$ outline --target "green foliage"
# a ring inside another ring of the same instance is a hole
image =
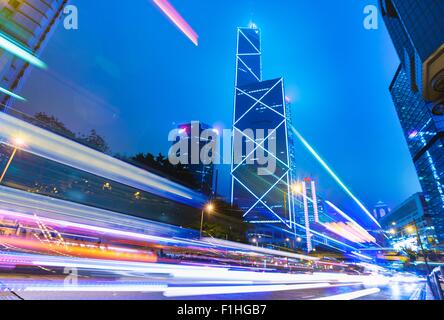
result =
[[[110,152],[110,149],[105,139],[100,135],[93,129],[87,134],[76,134],[72,131],[66,127],[66,125],[57,118],[53,116],[48,115],[42,112],[38,112],[33,118],[29,119],[30,122],[38,126],[63,136],[79,142],[83,144],[101,152],[106,153]]]

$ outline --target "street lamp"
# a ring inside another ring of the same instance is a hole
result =
[[[13,140],[12,144],[14,147],[13,151],[5,167],[1,176],[0,177],[0,184],[2,183],[7,172],[19,148],[23,147],[25,145],[25,141],[21,138],[20,137],[17,137]]]
[[[412,226],[407,226],[406,229],[407,232],[411,234],[413,234],[415,230],[416,229]]]
[[[210,213],[212,213],[214,210],[214,205],[210,203],[207,203],[202,210],[201,217],[200,234],[200,238],[202,238],[203,229],[203,225],[204,217],[205,212]]]

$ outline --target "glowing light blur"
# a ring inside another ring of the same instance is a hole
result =
[[[185,187],[114,158],[70,140],[50,132],[27,123],[4,113],[0,113],[0,138],[4,138],[5,141],[12,141],[17,137],[22,137],[28,144],[21,149],[50,160],[114,181],[148,192],[174,200],[189,204],[195,205],[200,207],[205,201],[205,197]]]
[[[98,234],[110,235],[117,236],[123,238],[135,239],[159,243],[168,243],[185,244],[189,243],[185,240],[174,239],[138,233],[120,230],[77,223],[67,221],[63,221],[47,218],[37,217],[25,214],[18,213],[4,210],[0,209],[0,216],[12,217],[24,220],[25,221],[36,221],[43,222],[50,225],[63,227],[64,228],[74,228],[80,230],[84,230],[91,231]]]
[[[376,243],[376,239],[370,235],[367,231],[354,220],[336,206],[329,201],[325,201],[326,203],[338,213],[350,222],[349,226],[353,226],[353,230],[354,230],[360,234],[362,238],[369,242],[371,242]]]
[[[298,138],[306,148],[318,161],[324,168],[333,178],[341,187],[358,205],[376,225],[381,228],[381,226],[379,223],[362,203],[350,190],[333,171],[327,164],[304,138],[293,126],[290,126],[291,129]]]
[[[177,26],[197,47],[198,45],[198,35],[183,18],[177,11],[169,2],[168,0],[153,0],[154,4]]]
[[[350,300],[357,299],[362,297],[379,293],[381,290],[378,288],[374,288],[370,289],[362,290],[348,293],[341,294],[314,299],[315,300]]]
[[[1,92],[12,97],[21,101],[26,101],[26,99],[6,89],[2,87],[0,87],[0,92]]]
[[[169,297],[179,297],[208,295],[227,294],[252,293],[263,292],[289,291],[296,290],[316,289],[329,287],[332,286],[328,283],[319,283],[317,284],[308,284],[286,285],[264,285],[242,286],[219,286],[197,287],[183,287],[169,288],[164,292],[164,296]]]
[[[47,67],[45,63],[36,57],[25,48],[21,45],[4,34],[0,32],[0,48],[1,48],[31,64],[42,69],[46,69]]]

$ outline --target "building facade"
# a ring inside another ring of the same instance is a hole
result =
[[[258,229],[267,229],[268,224],[286,229],[292,229],[294,219],[290,194],[290,165],[288,143],[286,105],[283,79],[262,80],[261,45],[260,31],[252,24],[249,28],[238,28],[237,41],[235,100],[233,126],[233,137],[232,192],[232,202],[241,208],[245,213],[244,218]],[[258,158],[259,153],[266,155],[269,161],[273,161],[276,166],[270,171],[265,173],[260,171],[265,168]],[[265,132],[262,137],[257,133],[261,130]],[[241,145],[235,142],[242,141]],[[287,237],[281,237],[285,241]]]
[[[381,225],[386,232],[390,235],[390,239],[394,247],[400,249],[404,247],[409,247],[418,250],[417,235],[417,230],[424,246],[429,248],[434,246],[437,241],[434,227],[431,220],[431,217],[428,213],[427,205],[424,197],[422,193],[416,193],[409,198],[389,213],[380,219]]]
[[[0,2],[0,33],[12,40],[36,56],[40,53],[58,21],[68,0],[5,0]],[[23,80],[25,79],[29,70],[29,64],[5,51],[0,48],[0,87],[17,94],[21,88]],[[14,101],[11,96],[4,93],[0,93],[0,110],[12,105]]]
[[[202,136],[202,133],[206,130],[213,130],[210,126],[206,124],[198,122],[192,122],[190,123],[185,123],[178,126],[179,131],[186,137],[188,146],[187,151],[182,154],[187,160],[185,165],[183,164],[184,168],[192,174],[198,185],[198,191],[199,191],[208,196],[212,196],[215,190],[214,183],[214,177],[215,173],[214,166],[214,162],[208,163],[204,163],[200,158],[193,159],[192,153],[193,149],[199,156],[202,148],[210,142],[210,141]],[[176,156],[180,157],[181,153]]]
[[[423,191],[425,200],[430,217],[440,243],[444,243],[444,85],[444,2],[440,0],[381,0],[381,8],[383,17],[401,62],[400,66],[390,87],[393,99]]]

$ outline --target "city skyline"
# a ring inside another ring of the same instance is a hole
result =
[[[444,40],[444,0],[360,0],[349,3],[296,1],[236,0],[205,1],[153,0],[6,0],[0,3],[0,101],[0,175],[0,300],[171,300],[181,306],[161,308],[178,316],[252,316],[277,314],[269,309],[268,300],[444,300]],[[218,307],[197,306],[198,300],[214,300]],[[224,301],[247,299],[261,303],[233,304]]]
[[[287,94],[292,100],[293,123],[338,174],[369,208],[380,200],[395,206],[420,189],[390,99],[388,89],[390,74],[387,65],[396,68],[397,58],[381,20],[378,30],[365,30],[362,24],[364,17],[362,4],[351,5],[342,12],[334,11],[331,17],[337,17],[338,26],[329,29],[322,18],[318,26],[309,17],[314,17],[317,5],[287,4],[290,17],[297,18],[291,23],[286,19],[270,22],[282,9],[281,4],[273,7],[260,0],[242,5],[238,14],[231,13],[223,20],[210,24],[195,14],[207,7],[202,1],[195,1],[193,11],[179,3],[174,3],[200,34],[200,47],[192,47],[160,13],[147,2],[134,3],[140,9],[135,24],[115,29],[105,15],[102,26],[92,26],[94,19],[89,13],[104,6],[99,1],[94,4],[78,1],[80,16],[80,30],[68,31],[59,27],[41,57],[49,64],[49,72],[33,71],[23,91],[30,102],[16,105],[19,110],[31,113],[42,111],[54,115],[77,131],[95,129],[105,136],[114,152],[131,154],[138,152],[166,152],[168,148],[167,133],[179,123],[197,120],[225,128],[231,125],[233,71],[236,27],[246,25],[252,18],[268,39],[264,45],[264,62],[271,66],[265,70],[265,79],[282,75],[286,77]],[[346,209],[355,210],[347,196],[339,193],[337,186],[302,148],[297,153],[304,169],[300,176],[312,175],[319,179],[321,190],[337,202],[346,203]],[[170,112],[156,115],[155,119],[144,115],[153,105],[165,105]],[[113,41],[105,36],[111,29],[123,45],[113,54],[109,54]],[[357,52],[362,57],[351,59],[353,70],[342,75],[338,67]],[[132,53],[134,60],[122,60],[119,56],[131,45],[139,46],[140,53]],[[332,33],[344,30],[358,47],[349,46],[349,41],[337,39],[332,41]],[[219,189],[226,197],[230,190],[224,190],[230,171],[222,169]],[[68,65],[82,60],[89,67],[72,70]],[[180,56],[169,54],[160,61],[157,55],[181,49]],[[111,2],[105,7],[110,13],[118,9],[117,3]],[[210,80],[217,85],[206,93],[204,83]],[[332,82],[333,73],[345,80],[342,88],[337,85],[341,80]],[[332,65],[326,55],[333,52],[338,65]],[[148,67],[147,60],[159,61],[159,68]],[[47,91],[40,90],[39,83],[53,83]],[[191,80],[194,85],[185,90],[180,84]],[[220,10],[230,11],[234,3],[226,3]],[[172,90],[181,98],[170,99],[168,92]],[[65,107],[73,111],[67,114],[58,102],[63,100]],[[362,143],[352,138],[359,130]],[[61,47],[67,52],[62,61],[59,54]],[[293,43],[287,42],[289,33],[297,39]],[[215,59],[224,62],[219,65],[209,64]],[[362,85],[357,85],[351,78],[359,78]],[[204,108],[207,103],[215,104],[215,108]],[[293,32],[303,27],[310,32]],[[199,71],[195,75],[189,69],[197,67]],[[176,72],[173,78],[167,66]],[[290,56],[300,57],[289,63]],[[143,70],[135,73],[135,65]],[[200,94],[203,102],[195,102]],[[308,52],[317,52],[312,59]],[[145,92],[151,95],[149,101],[145,97]],[[42,106],[49,96],[51,102]],[[204,115],[199,114],[203,107],[206,111]],[[308,17],[302,17],[303,8]],[[356,100],[361,107],[356,109]],[[390,54],[380,54],[386,50]],[[207,79],[200,84],[199,79]]]

